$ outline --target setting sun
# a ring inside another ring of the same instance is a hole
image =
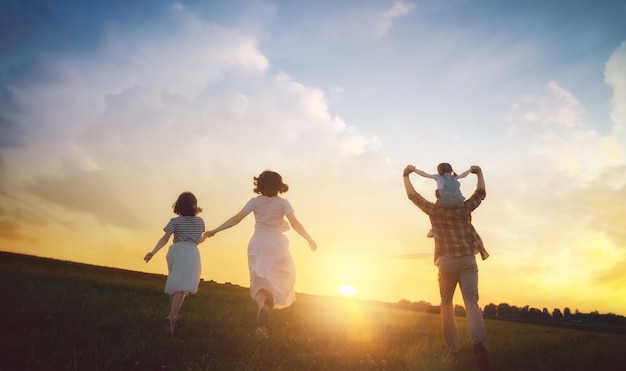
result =
[[[341,295],[345,297],[351,297],[355,294],[356,290],[355,286],[351,285],[342,285],[338,290]]]

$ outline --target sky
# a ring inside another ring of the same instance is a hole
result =
[[[283,196],[290,201],[299,220],[319,245],[315,253],[295,231],[286,232],[297,271],[296,292],[317,295],[340,295],[340,288],[351,285],[355,298],[393,302],[401,300],[439,302],[433,239],[427,238],[429,219],[406,198],[401,175],[408,163],[433,174],[439,162],[450,162],[458,174],[473,165],[482,166],[488,197],[473,214],[473,222],[491,256],[478,262],[481,307],[490,303],[589,312],[626,314],[626,33],[626,0],[528,1],[514,3],[490,0],[362,1],[222,0],[208,1],[2,1],[0,15],[0,250],[166,275],[165,247],[146,265],[142,257],[155,246],[172,214],[171,206],[183,190],[196,194],[207,228],[213,229],[238,211],[253,196],[253,177],[268,169],[279,172],[290,188]],[[246,247],[254,224],[253,216],[200,244],[203,279],[248,286]],[[434,201],[435,181],[412,174],[417,191]],[[463,194],[469,198],[476,186],[476,175],[460,179]]]

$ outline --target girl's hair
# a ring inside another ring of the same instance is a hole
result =
[[[183,216],[194,216],[201,212],[203,209],[197,206],[197,200],[194,194],[190,192],[182,192],[178,197],[178,198],[172,207],[175,214]]]
[[[453,176],[457,176],[457,174],[453,171],[452,166],[448,163],[440,163],[437,167],[437,171],[439,175],[445,175],[443,174],[449,173],[453,175]]]
[[[277,196],[278,193],[283,193],[287,192],[289,188],[288,185],[283,183],[281,175],[275,172],[268,170],[264,170],[258,177],[254,177],[254,193],[261,194],[266,196],[271,197]]]

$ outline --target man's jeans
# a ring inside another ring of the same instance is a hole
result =
[[[453,297],[457,283],[459,284],[464,302],[467,320],[468,331],[472,344],[480,342],[486,345],[486,337],[481,309],[478,304],[478,271],[475,256],[468,256],[455,258],[442,256],[439,262],[439,283],[441,299],[441,316],[445,341],[449,352],[457,353],[460,349],[458,333],[454,310]]]

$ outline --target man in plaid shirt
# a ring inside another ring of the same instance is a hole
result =
[[[458,333],[454,310],[453,297],[457,284],[459,284],[465,305],[469,335],[473,345],[478,364],[483,370],[491,370],[486,348],[486,337],[481,309],[478,304],[478,270],[475,255],[480,254],[483,260],[489,256],[484,247],[481,239],[472,224],[471,212],[479,206],[486,196],[485,183],[481,168],[477,166],[471,166],[471,172],[477,175],[477,188],[471,197],[465,201],[463,206],[450,208],[442,207],[425,199],[416,192],[408,176],[417,169],[412,165],[408,165],[403,172],[403,176],[405,188],[408,198],[425,213],[429,215],[434,235],[435,245],[434,262],[438,267],[439,284],[441,300],[441,315],[445,341],[450,354],[457,355],[460,350]]]

